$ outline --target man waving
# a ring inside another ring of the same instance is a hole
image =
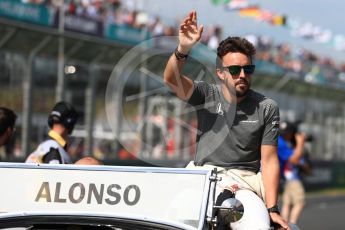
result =
[[[193,10],[182,22],[179,29],[179,43],[173,54],[168,61],[164,73],[164,81],[179,98],[187,102],[196,108],[198,120],[197,149],[195,159],[190,165],[196,167],[218,168],[220,177],[222,177],[217,189],[218,194],[225,189],[233,189],[237,186],[252,190],[265,201],[271,220],[280,225],[285,229],[289,229],[288,224],[281,218],[277,204],[277,199],[279,179],[279,162],[277,154],[277,140],[279,128],[279,110],[276,102],[255,91],[250,88],[252,75],[256,69],[253,60],[256,51],[254,46],[244,38],[236,37],[229,37],[222,41],[217,48],[216,73],[219,84],[213,84],[202,81],[194,81],[182,74],[182,69],[187,60],[189,54],[193,47],[200,39],[204,26],[197,26],[197,14]],[[237,183],[233,183],[235,177]]]

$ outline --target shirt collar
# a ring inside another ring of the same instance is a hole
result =
[[[48,136],[52,138],[53,139],[58,142],[58,144],[64,148],[66,147],[66,142],[63,137],[53,130],[50,130],[48,134]]]

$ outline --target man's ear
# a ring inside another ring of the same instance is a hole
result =
[[[226,74],[224,70],[218,68],[217,67],[216,72],[221,81],[224,81],[225,79],[225,74]]]

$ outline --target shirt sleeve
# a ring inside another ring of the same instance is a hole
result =
[[[205,103],[205,99],[207,95],[208,89],[208,83],[201,81],[199,82],[194,82],[193,87],[193,92],[190,98],[187,103],[188,103],[193,106],[196,106],[201,105]]]
[[[264,129],[262,141],[262,145],[272,145],[277,146],[278,142],[279,121],[280,121],[279,109],[275,101],[272,100],[268,98],[264,105]]]

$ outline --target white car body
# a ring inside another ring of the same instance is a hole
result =
[[[130,220],[142,223],[151,223],[170,227],[167,229],[204,229],[210,183],[210,171],[172,168],[127,167],[105,166],[56,165],[38,164],[8,163],[0,163],[0,205],[0,226],[4,226],[9,220],[21,218],[27,220],[31,217],[37,217],[41,216],[54,218],[59,216],[105,218],[117,220]]]
[[[209,170],[178,168],[98,166],[39,164],[30,163],[0,163],[0,227],[24,227],[21,229],[33,229],[31,227],[59,224],[59,229],[72,229],[65,226],[75,226],[95,229],[126,229],[179,229],[196,230],[211,229],[212,224],[217,223],[217,219],[214,215],[216,208],[213,204],[213,189],[218,177]],[[268,213],[264,204],[253,192],[246,190],[238,190],[235,195],[235,202],[239,201],[240,209],[236,210],[232,207],[228,210],[241,216],[230,224],[233,230],[252,229],[271,229]],[[211,209],[212,216],[207,216],[207,209]]]

